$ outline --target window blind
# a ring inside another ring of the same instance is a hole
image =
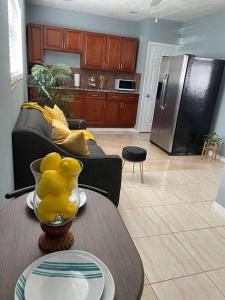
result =
[[[21,9],[18,3],[18,0],[8,0],[8,13],[9,35],[9,49],[10,67],[11,85],[15,84],[15,83],[23,77],[23,66],[22,45],[22,34],[21,13]]]

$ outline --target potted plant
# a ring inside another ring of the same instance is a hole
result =
[[[74,96],[69,93],[71,92],[61,94],[54,91],[54,88],[61,86],[70,85],[72,81],[72,73],[71,68],[64,64],[55,64],[51,66],[47,66],[47,65],[43,63],[39,63],[34,65],[31,69],[31,73],[32,74],[28,75],[27,82],[30,87],[34,88],[37,99],[34,99],[42,106],[46,105],[51,106],[55,104],[62,108],[66,115],[69,117],[70,111],[68,107],[68,103],[74,99]]]
[[[202,152],[202,156],[204,155],[208,155],[210,151],[211,153],[212,151],[212,155],[211,159],[216,159],[216,157],[219,147],[220,146],[224,144],[223,139],[218,136],[216,132],[212,132],[214,133],[210,133],[204,136],[204,144]]]

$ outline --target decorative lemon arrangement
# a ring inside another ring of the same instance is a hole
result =
[[[71,226],[72,220],[75,216],[77,214],[79,202],[78,183],[78,177],[82,169],[82,163],[74,158],[68,157],[62,158],[57,152],[47,154],[43,159],[35,160],[31,165],[31,169],[35,178],[36,184],[36,193],[34,203],[34,207],[35,213],[41,223],[41,228],[47,233],[51,232],[51,236],[56,231],[51,229],[50,227],[57,227],[69,224],[65,233],[62,229],[63,235],[69,234],[68,230]],[[44,236],[44,243],[49,242],[48,237]],[[61,232],[58,227],[57,234]],[[61,246],[59,250],[66,249]],[[70,239],[74,240],[70,233]],[[45,249],[44,250],[48,252],[52,252]],[[39,241],[39,247],[40,245],[40,239]],[[56,251],[55,247],[53,251]],[[59,239],[57,235],[57,240]]]

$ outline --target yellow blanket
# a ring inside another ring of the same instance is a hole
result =
[[[52,120],[48,113],[47,112],[44,108],[37,104],[37,102],[26,102],[20,107],[27,109],[36,109],[40,111],[41,113],[42,111],[43,116],[44,116],[48,123],[52,125]]]
[[[27,109],[36,109],[40,111],[43,115],[47,121],[48,123],[52,125],[52,119],[44,108],[37,104],[37,102],[26,102],[20,107]],[[82,129],[83,130],[71,130],[71,132],[79,133],[80,132],[84,134],[85,141],[90,139],[95,140],[95,138],[93,134],[90,131]]]
[[[94,140],[95,140],[95,136],[88,130],[82,129],[83,130],[77,129],[79,130],[75,129],[77,130],[71,130],[72,134],[73,132],[78,133],[80,132],[84,134],[85,141],[86,140],[91,140],[89,139]]]

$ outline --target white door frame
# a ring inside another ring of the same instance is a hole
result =
[[[178,52],[179,46],[179,45],[163,43],[161,43],[149,41],[148,46],[146,61],[146,66],[144,72],[144,76],[142,80],[143,80],[143,86],[141,83],[141,92],[140,96],[141,103],[140,101],[139,117],[137,129],[139,133],[141,130],[142,119],[144,115],[143,113],[144,107],[145,94],[146,88],[148,81],[148,77],[149,69],[148,67],[150,62],[151,52],[151,47],[154,46],[163,46],[174,47]]]

